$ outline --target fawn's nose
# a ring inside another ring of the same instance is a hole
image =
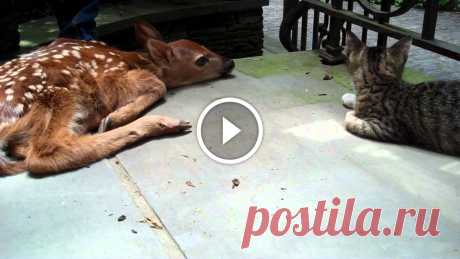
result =
[[[223,68],[223,74],[227,74],[231,73],[235,66],[235,64],[233,60],[228,58],[226,58],[224,59]]]

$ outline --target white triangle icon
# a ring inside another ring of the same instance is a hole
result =
[[[232,139],[242,131],[231,122],[224,117],[222,117],[222,144],[224,145],[229,141]]]

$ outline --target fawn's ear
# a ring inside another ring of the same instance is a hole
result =
[[[172,62],[174,58],[174,53],[172,48],[166,43],[162,41],[153,39],[148,39],[146,44],[146,48],[153,62],[159,64],[166,64]]]
[[[134,23],[134,26],[136,39],[141,46],[146,46],[147,41],[150,39],[154,39],[162,41],[163,40],[161,35],[159,31],[150,24],[144,21],[139,21]]]
[[[346,36],[346,44],[345,51],[347,54],[347,55],[351,53],[352,52],[358,52],[362,49],[363,45],[363,44],[353,32],[349,31],[347,31]]]

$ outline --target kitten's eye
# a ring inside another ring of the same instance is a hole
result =
[[[207,57],[203,56],[202,56],[196,60],[195,63],[196,65],[201,67],[205,65],[209,62],[209,59]]]

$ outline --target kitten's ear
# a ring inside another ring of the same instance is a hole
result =
[[[405,37],[403,38],[397,42],[391,47],[389,49],[390,54],[394,57],[397,57],[407,59],[407,58],[409,51],[410,48],[412,44],[412,39],[408,37]]]
[[[346,36],[346,43],[345,52],[348,54],[355,51],[359,52],[362,49],[363,45],[363,44],[353,32],[349,31],[347,31]]]

